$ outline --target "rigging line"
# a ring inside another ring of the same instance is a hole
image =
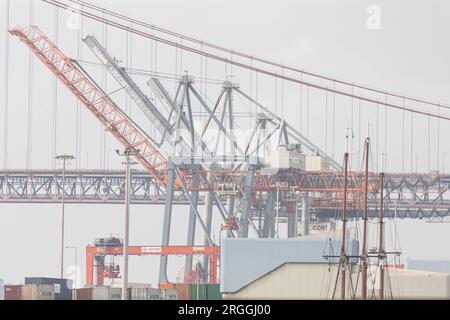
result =
[[[351,93],[348,93],[344,91],[336,90],[309,82],[301,81],[295,78],[284,76],[268,70],[249,66],[248,64],[239,62],[220,56],[199,50],[185,45],[181,45],[175,42],[150,34],[110,20],[104,19],[91,13],[75,8],[71,8],[71,10],[76,12],[98,22],[105,23],[114,27],[132,32],[143,37],[153,39],[161,43],[179,48],[196,54],[203,55],[209,58],[246,69],[255,71],[260,73],[292,82],[305,85],[305,86],[321,90],[324,90],[348,97],[352,97]],[[405,110],[423,115],[429,115],[435,118],[439,118],[445,120],[450,120],[450,117],[404,107],[403,107],[390,103],[385,106],[396,109]],[[56,0],[41,0],[42,1],[68,10],[68,5]],[[361,99],[361,100],[372,103],[380,103],[377,100],[357,95],[354,95],[353,98]]]
[[[355,84],[350,82],[322,75],[282,64],[234,50],[228,49],[227,48],[178,33],[147,23],[141,20],[138,20],[110,10],[93,5],[85,1],[77,0],[68,0],[71,2],[80,4],[81,3],[93,10],[106,12],[111,16],[120,19],[135,23],[137,25],[169,35],[180,38],[189,42],[203,45],[210,48],[248,59],[253,59],[258,62],[296,72],[321,79],[331,81],[349,86],[353,86],[360,89],[387,95],[399,98],[405,98],[408,100],[425,104],[445,107],[450,109],[450,107],[443,104],[433,102],[429,102],[422,99],[415,98],[387,91],[364,85]]]

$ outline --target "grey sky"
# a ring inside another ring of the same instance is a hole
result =
[[[450,3],[446,1],[374,1],[356,0],[334,1],[191,1],[157,0],[104,1],[96,0],[97,4],[172,30],[311,71],[408,95],[445,103],[450,101],[448,86],[450,82],[450,46],[448,42]],[[59,207],[55,205],[0,205],[1,222],[0,245],[1,256],[0,277],[16,283],[27,275],[57,276],[59,268]],[[375,127],[376,117],[375,105],[364,105],[361,109],[361,126],[357,125],[358,113],[355,101],[352,125],[349,99],[336,98],[336,131],[332,134],[330,99],[327,138],[324,129],[324,95],[311,90],[309,136],[314,142],[331,153],[334,134],[336,160],[340,161],[344,145],[345,127],[352,126],[355,132],[353,166],[359,169],[358,156],[367,121],[372,123],[373,155],[387,152],[388,171],[401,171],[401,111],[389,111],[387,124],[388,144],[385,151],[384,108],[380,108],[378,135]],[[8,136],[9,168],[24,168],[27,150],[28,49],[16,39],[10,37],[10,60]],[[67,209],[67,245],[78,245],[79,259],[84,273],[83,247],[97,237],[113,233],[122,233],[122,206],[70,205]],[[32,168],[47,168],[51,166],[52,89],[53,77],[33,56],[34,82],[32,132]],[[430,258],[450,258],[439,244],[448,241],[448,225],[408,221],[399,224],[400,239],[406,256]],[[156,65],[152,42],[133,36],[129,60],[134,68],[147,69],[156,66],[160,72],[181,74],[185,70],[200,76],[200,58],[184,54],[175,71],[175,50],[159,46]],[[92,116],[80,108],[81,120],[79,166],[83,168],[120,167],[120,159],[110,152],[118,146],[109,136],[102,156],[100,149],[102,131]],[[76,153],[76,128],[77,102],[66,89],[58,86],[58,133],[57,152]],[[161,236],[162,207],[133,206],[131,244],[159,244]],[[413,154],[418,154],[418,171],[428,171],[427,117],[414,116],[414,141],[412,153],[410,149],[410,115],[406,113],[405,138],[405,172],[411,171]],[[296,85],[285,83],[284,118],[306,133],[305,104],[300,108],[300,89]],[[440,146],[437,145],[437,120],[431,119],[430,169],[442,169],[442,154],[449,152],[445,166],[450,170],[450,151],[445,139],[450,133],[448,122],[440,121]],[[158,259],[151,257],[132,257],[130,281],[157,281]],[[66,28],[67,13],[60,12],[59,47],[70,56],[77,57],[77,31]],[[35,1],[35,24],[53,38],[53,8],[40,1]],[[258,92],[261,101],[281,114],[280,82],[278,82],[277,106],[275,110],[274,81],[261,77]],[[13,0],[11,4],[11,26],[28,25],[29,0]],[[117,57],[126,62],[125,33],[108,29],[108,48]],[[185,241],[187,208],[176,208],[173,223],[173,243],[180,244]],[[369,30],[366,25],[368,6],[374,4],[381,8],[381,30]],[[234,81],[239,82],[244,90],[256,94],[255,85],[250,89],[250,74],[233,68]],[[84,20],[82,35],[93,34],[102,39],[102,28],[97,24]],[[224,66],[210,62],[208,76],[215,79],[224,79]],[[181,263],[172,264],[169,276],[174,281],[181,266],[182,258],[170,258]],[[0,38],[0,60],[3,67],[6,32],[2,32]],[[83,45],[82,60],[96,61]],[[208,86],[209,98],[214,100],[218,87]],[[102,79],[99,70],[87,68],[98,79]],[[119,93],[116,99],[121,104],[125,104],[125,97]],[[140,117],[134,106],[130,104],[131,115]],[[5,0],[1,0],[0,7],[3,22]],[[70,250],[66,255],[67,264],[73,262]],[[115,87],[111,79],[107,81],[111,90]],[[3,87],[0,98],[3,112]],[[217,238],[218,223],[214,226]]]

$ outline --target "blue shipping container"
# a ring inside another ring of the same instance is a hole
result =
[[[55,300],[72,300],[72,280],[68,279],[55,278],[37,277],[25,277],[25,284],[49,285],[53,285],[55,293]]]

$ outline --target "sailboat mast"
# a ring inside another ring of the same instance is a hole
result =
[[[341,268],[340,273],[341,284],[340,288],[340,292],[341,300],[345,300],[346,293],[345,287],[346,283],[345,274],[347,262],[346,247],[346,224],[347,216],[346,218],[347,206],[347,201],[348,167],[348,159],[349,155],[347,151],[344,155],[344,181],[343,202],[342,225],[341,253],[340,254],[340,266]]]
[[[367,271],[368,267],[367,256],[367,233],[368,211],[368,188],[369,182],[368,184],[369,174],[368,172],[369,168],[369,156],[370,140],[367,136],[365,143],[365,177],[364,209],[363,228],[362,251],[361,257],[362,267],[362,274],[361,297],[362,301],[367,299]]]
[[[383,194],[384,184],[384,175],[383,170],[380,174],[380,202],[379,225],[379,246],[378,250],[379,264],[380,290],[379,288],[379,299],[382,300],[384,299],[384,228],[383,224],[384,212],[383,203],[384,205],[384,198]]]

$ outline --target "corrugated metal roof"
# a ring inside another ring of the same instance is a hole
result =
[[[436,260],[414,259],[407,259],[406,264],[407,269],[414,270],[422,271],[437,272],[446,273],[450,273],[450,261],[448,260]]]
[[[333,255],[339,254],[340,243],[337,241],[328,242],[326,237],[320,236],[309,236],[304,238],[286,239],[226,239],[222,240],[221,257],[221,292],[235,292],[255,280],[287,262],[320,263],[327,263],[323,256],[332,254]],[[348,243],[348,255],[358,255],[359,246],[357,240],[350,240]],[[334,248],[334,252],[329,251],[330,246]]]

